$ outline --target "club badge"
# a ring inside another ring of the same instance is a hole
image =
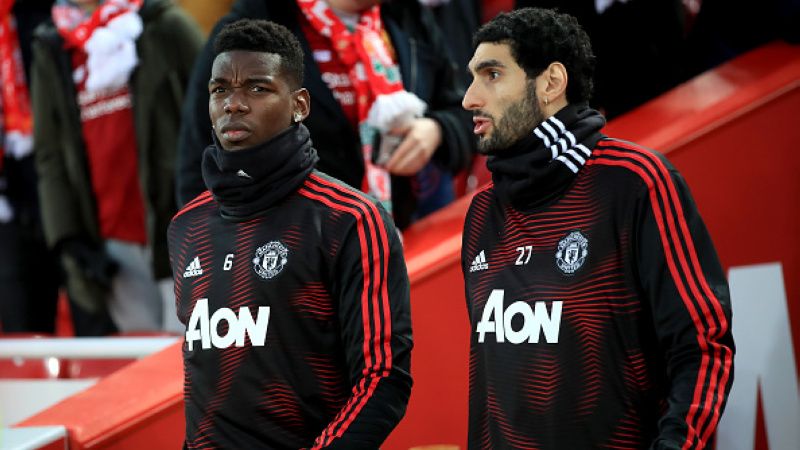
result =
[[[583,265],[588,254],[588,240],[578,231],[573,231],[559,241],[557,251],[555,255],[558,268],[564,273],[570,275],[576,272]]]
[[[271,241],[257,249],[253,260],[254,270],[259,276],[266,280],[272,279],[280,273],[288,261],[288,250],[280,241]]]

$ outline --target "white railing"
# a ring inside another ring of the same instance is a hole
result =
[[[161,350],[179,341],[181,337],[83,337],[81,338],[50,338],[0,339],[0,358],[46,358],[50,357],[63,358],[110,359],[135,358],[141,358]]]

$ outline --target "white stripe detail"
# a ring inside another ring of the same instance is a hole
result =
[[[586,161],[586,160],[573,149],[570,149],[567,153],[573,157],[576,161],[580,163],[580,165],[584,165]]]
[[[562,133],[564,133],[568,132],[565,127],[563,123],[558,119],[554,116],[552,116],[549,120],[556,124],[560,129]]]
[[[592,151],[584,145],[582,144],[577,144],[576,147],[577,148],[581,150],[586,156],[587,158],[591,156]]]
[[[565,134],[569,140],[571,144],[571,147],[575,147],[577,144],[577,142],[575,136],[569,131],[565,131]]]
[[[550,126],[546,121],[541,123],[541,125],[544,129],[548,131],[554,140],[558,139],[559,137],[558,133]]]
[[[560,152],[557,146],[555,145],[553,145],[549,147],[551,152],[551,160],[556,158],[559,154]]]
[[[546,147],[550,147],[551,145],[550,140],[538,127],[534,129],[534,134],[541,139],[544,143]]]
[[[561,153],[563,153],[567,151],[570,147],[564,138],[562,137],[563,138],[559,138],[558,143],[560,144],[561,148]]]
[[[560,161],[566,165],[573,173],[577,173],[578,171],[578,167],[577,167],[570,161],[565,157],[562,155],[563,156],[558,156],[556,159]]]
[[[577,173],[581,166],[585,165],[586,161],[591,155],[592,151],[582,144],[577,142],[577,140],[573,133],[566,128],[562,121],[553,116],[542,122],[533,131],[536,136],[544,142],[545,146],[550,149],[552,160],[559,160],[569,168],[573,173]],[[556,131],[555,126],[559,129],[560,133]]]
[[[582,166],[584,165],[574,157],[574,154],[568,153],[564,153],[563,156],[565,158],[578,168],[579,171]]]

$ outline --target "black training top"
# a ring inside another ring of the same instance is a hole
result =
[[[463,240],[462,261],[471,326],[469,449],[703,448],[714,432],[732,382],[733,343],[730,328],[730,306],[727,284],[711,241],[683,179],[664,157],[633,144],[600,136],[601,120],[588,127],[595,112],[568,107],[539,126],[529,139],[488,159],[494,183],[475,195],[468,213]]]
[[[168,232],[179,318],[187,327],[184,349],[187,448],[297,449],[302,448],[377,448],[403,416],[411,388],[410,364],[411,336],[408,280],[399,238],[388,215],[364,194],[316,171],[310,172],[308,161],[302,164],[304,174],[288,192],[257,212],[236,207],[255,203],[246,198],[264,172],[275,173],[279,170],[233,160],[242,154],[209,149],[203,171],[212,190],[200,195],[175,216]],[[273,141],[262,153],[269,161],[279,158]],[[224,189],[241,182],[244,189]]]

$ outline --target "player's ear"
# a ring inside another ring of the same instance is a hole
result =
[[[292,93],[293,99],[293,122],[300,122],[307,118],[310,112],[310,94],[306,88],[300,88]]]
[[[546,106],[552,103],[560,103],[561,100],[566,98],[566,91],[568,83],[568,74],[565,66],[561,63],[556,61],[550,64],[540,75],[541,82],[539,84],[540,92],[537,92],[537,95]]]

